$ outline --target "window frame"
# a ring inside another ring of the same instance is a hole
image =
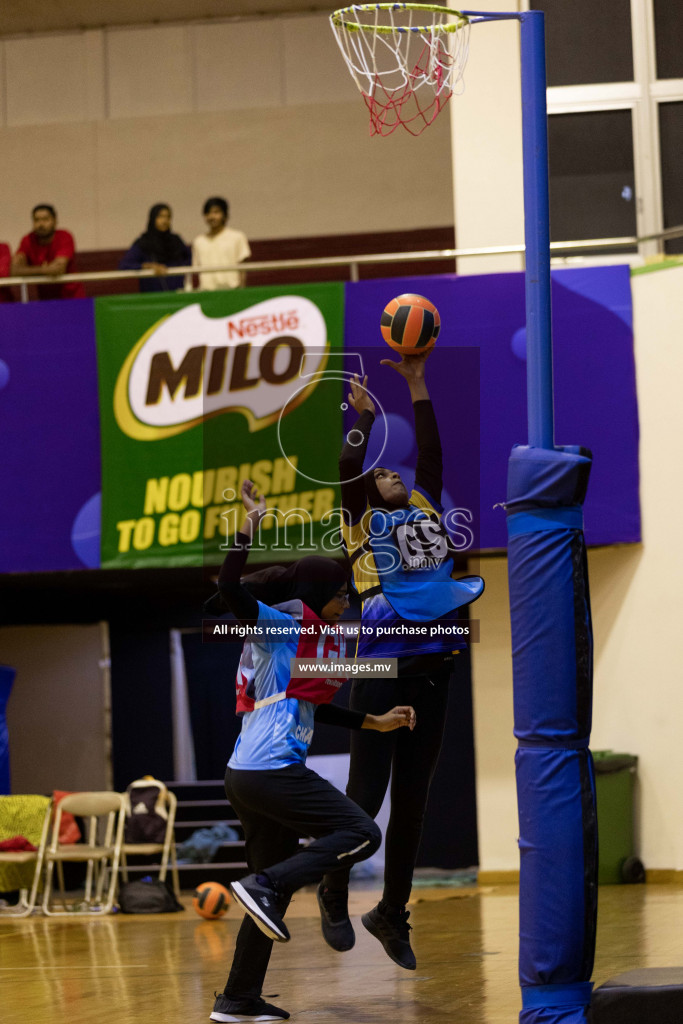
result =
[[[641,238],[663,232],[663,203],[661,173],[661,153],[659,131],[659,104],[669,102],[683,102],[683,78],[657,80],[654,9],[653,0],[630,0],[634,80],[590,85],[558,86],[547,88],[548,117],[560,114],[631,109],[632,115],[637,236]],[[623,261],[639,263],[665,254],[665,242],[660,239],[639,242],[638,254],[618,257]],[[520,0],[521,11],[530,11],[530,0]],[[606,262],[605,257],[590,257],[591,261]]]

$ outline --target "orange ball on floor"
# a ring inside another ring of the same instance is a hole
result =
[[[230,892],[220,883],[210,881],[199,884],[194,892],[192,902],[194,910],[201,916],[207,919],[216,919],[221,917],[228,911],[231,900]]]

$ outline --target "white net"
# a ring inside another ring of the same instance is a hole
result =
[[[463,90],[463,75],[468,55],[469,21],[464,15],[445,7],[404,3],[356,5],[334,12],[330,20],[338,44],[352,76],[363,96],[370,115],[370,134],[390,135],[399,125],[414,135],[420,134],[435,118],[453,94]]]

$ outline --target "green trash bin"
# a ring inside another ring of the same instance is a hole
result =
[[[608,751],[593,751],[596,779],[599,856],[598,883],[603,884],[634,883],[645,881],[644,867],[634,854],[634,787],[638,758],[634,755]]]

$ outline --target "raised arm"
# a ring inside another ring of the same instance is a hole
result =
[[[267,508],[264,495],[257,501],[255,495],[255,488],[251,481],[245,480],[242,485],[241,494],[247,514],[225,558],[218,577],[218,588],[223,602],[242,624],[255,621],[259,615],[258,602],[240,582],[242,572],[247,560],[254,533]]]
[[[408,384],[413,406],[418,453],[415,478],[415,487],[425,492],[428,497],[439,503],[443,486],[443,465],[442,450],[437,423],[425,380],[425,364],[430,352],[414,356],[403,356],[400,363],[389,360],[382,360],[380,364],[391,367],[403,377]]]
[[[367,499],[365,485],[362,476],[364,463],[370,432],[375,419],[375,406],[366,389],[367,375],[361,383],[356,373],[350,383],[351,390],[347,400],[359,415],[358,419],[348,433],[340,455],[339,464],[342,504],[345,520],[348,525],[356,523],[362,518],[367,506]]]

